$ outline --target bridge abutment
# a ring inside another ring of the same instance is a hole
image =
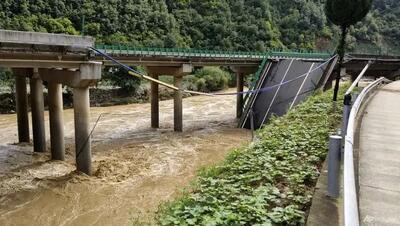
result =
[[[40,78],[37,69],[34,69],[33,75],[30,80],[31,100],[32,127],[33,135],[33,143],[35,152],[45,152],[46,150],[45,124],[44,121],[44,107],[43,84]]]
[[[30,141],[29,126],[28,107],[28,103],[27,86],[26,79],[28,75],[28,70],[24,69],[16,69],[12,71],[15,75],[16,85],[16,104],[18,135],[18,139],[20,143],[29,143]]]

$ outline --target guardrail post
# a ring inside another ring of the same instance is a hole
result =
[[[250,115],[250,120],[251,132],[252,136],[252,140],[253,142],[255,137],[254,134],[254,129],[255,131],[254,126],[254,114],[253,109],[250,109],[249,113]]]
[[[342,137],[337,135],[333,135],[329,137],[329,143],[328,164],[328,191],[327,195],[332,198],[337,198],[339,195],[339,183],[340,165],[341,153],[340,155]]]
[[[347,94],[346,96],[345,94],[344,101],[343,112],[342,123],[341,132],[342,140],[344,140],[346,135],[347,135],[347,129],[348,125],[349,117],[351,111],[352,105],[352,96],[351,94]],[[343,144],[342,146],[342,151],[343,149]]]

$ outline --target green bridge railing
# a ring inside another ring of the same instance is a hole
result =
[[[253,59],[262,60],[267,56],[271,58],[279,57],[296,58],[311,58],[326,59],[331,57],[331,53],[327,52],[302,51],[294,52],[273,50],[266,52],[254,52],[232,51],[208,50],[189,49],[175,48],[153,48],[137,47],[126,45],[110,45],[98,44],[94,47],[105,52],[105,53],[119,55],[138,55],[161,56],[190,57],[215,58],[223,58],[246,59]]]
[[[267,56],[270,58],[304,58],[306,59],[311,58],[326,59],[332,56],[335,53],[332,51],[324,51],[320,52],[316,51],[284,51],[280,49],[272,49],[266,52],[236,51],[208,50],[193,49],[173,48],[154,48],[138,47],[122,44],[110,45],[100,44],[96,44],[95,48],[113,55],[128,55],[155,56],[190,57],[213,58],[224,58],[243,59],[262,60]],[[356,51],[347,52],[350,54],[373,55],[387,56],[400,57],[400,49],[391,49],[381,50],[376,48],[368,47],[360,45]]]

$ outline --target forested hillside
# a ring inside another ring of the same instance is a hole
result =
[[[200,48],[207,49],[240,50],[251,50],[264,51],[270,48],[305,49],[333,49],[339,32],[326,19],[323,8],[324,0],[187,0],[33,0],[1,0],[0,5],[0,28],[6,29],[62,33],[79,34],[83,31],[87,35],[95,36],[98,42],[105,43],[130,43],[135,46]],[[398,49],[400,45],[400,0],[375,0],[373,10],[362,23],[353,28],[350,37],[350,48],[355,48],[355,40],[359,41],[357,45],[364,48]]]

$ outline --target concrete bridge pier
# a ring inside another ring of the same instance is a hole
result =
[[[29,142],[29,129],[26,82],[26,77],[31,77],[30,81],[32,100],[32,120],[35,151],[45,151],[45,133],[43,115],[43,87],[42,80],[48,83],[49,101],[51,155],[54,160],[65,160],[65,154],[62,87],[62,85],[74,88],[74,102],[76,157],[77,169],[87,174],[91,174],[91,160],[89,118],[90,113],[89,96],[89,87],[97,83],[101,78],[102,63],[90,61],[88,57],[88,47],[94,47],[94,38],[88,37],[54,34],[0,30],[0,66],[13,69],[16,78],[18,126],[19,142]]]
[[[74,115],[75,135],[75,145],[77,170],[86,174],[91,175],[91,145],[90,122],[90,110],[89,87],[97,82],[101,77],[101,63],[89,62],[80,65],[79,69],[71,70],[45,69],[40,69],[40,74],[44,80],[49,81],[49,99],[52,105],[50,109],[50,124],[54,126],[53,130],[54,134],[51,131],[51,137],[54,137],[54,148],[52,141],[52,152],[54,150],[55,154],[59,154],[64,160],[64,143],[62,126],[62,91],[60,82],[63,84],[73,88]]]
[[[182,132],[183,130],[183,98],[182,91],[178,90],[180,91],[174,91],[174,131],[178,132]],[[181,75],[176,75],[178,76],[174,76],[174,86],[180,88],[182,88],[182,84],[183,76]]]
[[[81,88],[74,88],[73,92],[74,112],[75,137],[76,157],[77,170],[85,173],[89,175],[91,174],[91,147],[90,126],[89,124],[90,120],[90,108],[89,87],[85,87]]]
[[[16,103],[18,134],[18,139],[20,143],[29,143],[30,141],[29,128],[28,105],[27,87],[26,80],[27,76],[29,76],[29,70],[27,69],[13,69],[13,72],[15,76],[16,82]]]
[[[65,160],[65,150],[64,131],[63,108],[62,84],[54,82],[49,82],[48,87],[48,95],[50,130],[51,155],[52,160]]]
[[[240,93],[244,91],[244,79],[246,75],[248,75],[256,73],[258,69],[257,67],[246,67],[234,66],[230,68],[235,74],[236,75],[237,93]],[[243,114],[244,102],[244,95],[242,94],[238,94],[237,97],[237,101],[236,114],[237,118],[241,118],[242,114]]]
[[[41,79],[38,74],[38,70],[37,68],[33,70],[33,74],[30,80],[31,100],[32,127],[33,134],[33,138],[34,152],[45,152],[46,150],[45,124],[44,121],[44,111],[43,88],[43,84]]]
[[[151,127],[154,128],[159,128],[159,87],[158,83],[154,82],[151,82],[151,94],[150,98],[151,102]],[[154,74],[150,75],[155,79],[157,79],[158,81],[159,76],[157,75],[152,75]]]
[[[193,68],[191,64],[183,64],[180,66],[146,66],[146,70],[148,74],[152,76],[153,78],[158,79],[160,75],[169,75],[174,76],[174,85],[179,88],[182,88],[182,81],[184,76],[189,74],[192,72]],[[179,132],[183,132],[183,120],[182,91],[174,91],[174,131]],[[151,122],[152,128],[159,128],[159,93],[158,89],[159,85],[152,81],[151,88]]]
[[[243,94],[238,94],[237,97],[237,118],[241,118],[242,114],[243,114],[243,110],[244,104]],[[243,92],[244,88],[244,75],[241,73],[236,73],[237,83],[237,93],[239,93]]]

